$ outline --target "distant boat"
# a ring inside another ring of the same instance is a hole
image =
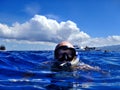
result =
[[[4,50],[2,51],[6,50],[5,46],[3,45],[2,45],[0,46],[0,50]]]
[[[89,46],[83,47],[79,47],[78,45],[74,45],[74,48],[78,51],[101,51],[95,47],[87,47]]]
[[[83,49],[86,51],[96,50],[96,48],[94,47],[89,47],[87,46]]]
[[[83,51],[84,49],[83,48],[78,46],[79,45],[74,45],[74,47],[76,50],[77,51]]]

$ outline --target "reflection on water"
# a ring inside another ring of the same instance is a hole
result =
[[[110,90],[111,89],[119,90],[120,88],[120,53],[118,52],[102,53],[104,52],[79,52],[80,58],[80,60],[92,66],[97,66],[101,68],[105,73],[94,71],[83,71],[79,70],[71,72],[59,71],[61,72],[54,72],[50,70],[50,64],[46,64],[42,62],[44,62],[53,60],[53,51],[7,51],[5,52],[0,52],[0,89],[3,90],[15,90],[19,89],[19,90],[23,89],[28,90],[53,90],[73,90],[90,89],[94,90],[95,89],[99,90],[103,89],[107,90],[106,89]]]

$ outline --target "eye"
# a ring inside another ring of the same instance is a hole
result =
[[[58,57],[59,59],[63,57],[63,55],[61,53]]]

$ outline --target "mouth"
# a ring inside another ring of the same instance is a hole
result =
[[[61,67],[68,66],[75,66],[79,64],[79,58],[77,58],[71,61],[65,61],[60,63],[59,66],[63,66]]]
[[[70,67],[71,65],[71,63],[69,62],[64,62],[62,63],[58,66],[65,67]]]
[[[61,64],[59,65],[62,66],[63,66],[67,63],[65,62]]]

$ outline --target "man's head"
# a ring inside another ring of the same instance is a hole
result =
[[[75,54],[77,54],[75,48],[74,50],[74,46],[70,43],[66,41],[64,41],[60,43],[55,47],[54,53],[54,57],[56,61],[55,62],[52,66],[52,70],[55,71],[62,71],[60,70],[65,71],[72,71],[74,66],[78,65],[79,64],[79,60],[78,55]]]
[[[55,59],[59,61],[60,62],[70,62],[75,58],[76,54],[76,50],[75,50],[73,45],[70,43],[66,41],[64,41],[60,43],[56,46],[54,53],[54,55]]]

